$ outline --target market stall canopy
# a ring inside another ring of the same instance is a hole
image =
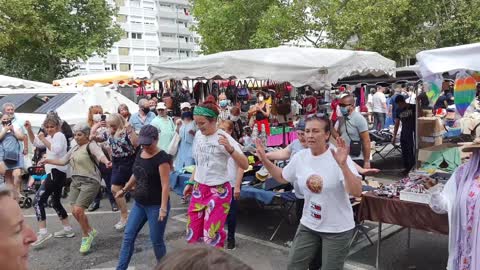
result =
[[[130,112],[134,113],[138,111],[138,105],[118,92],[114,91],[107,87],[88,87],[66,88],[68,87],[56,88],[47,84],[48,88],[26,89],[17,89],[13,94],[11,88],[0,88],[0,106],[6,103],[13,103],[16,108],[16,113],[22,120],[30,120],[33,127],[40,127],[45,118],[45,114],[50,111],[56,111],[62,119],[73,125],[86,122],[90,105],[101,105],[104,111],[111,113],[117,112],[119,104],[126,104]]]
[[[128,72],[104,72],[102,73],[93,74],[87,75],[79,76],[52,81],[54,86],[61,86],[80,85],[84,86],[89,87],[93,86],[97,84],[106,85],[114,83],[124,84],[121,82],[131,82],[131,81],[148,79],[149,74],[145,72],[138,73]]]
[[[222,79],[253,78],[259,80],[272,80],[282,82],[288,82],[297,87],[309,85],[315,88],[335,84],[338,79],[355,75],[362,75],[371,74],[377,76],[387,74],[395,76],[395,62],[375,52],[312,48],[282,47],[275,48],[231,51],[182,60],[163,63],[150,66],[149,70],[152,75],[152,80],[167,80],[172,79],[176,80],[193,79]]]
[[[0,88],[21,89],[28,88],[26,89],[45,88],[51,87],[51,85],[45,83],[33,81],[26,80],[18,78],[1,75],[0,76]]]
[[[416,56],[418,62],[420,77],[426,78],[435,74],[441,74],[447,72],[453,72],[463,70],[480,71],[480,43],[476,43],[472,44],[464,45],[453,47],[449,47],[419,52]]]

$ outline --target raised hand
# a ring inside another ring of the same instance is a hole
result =
[[[230,144],[229,141],[225,135],[221,134],[219,134],[219,139],[218,141],[220,145],[224,146],[225,150],[229,153],[230,153],[235,150],[234,149]]]
[[[340,137],[338,137],[336,141],[337,141],[337,147],[336,151],[332,149],[331,150],[332,154],[339,166],[341,166],[345,165],[349,154],[349,148],[346,144],[344,140]]]
[[[266,160],[267,159],[265,149],[261,140],[257,138],[255,141],[256,149],[256,155],[262,162]]]

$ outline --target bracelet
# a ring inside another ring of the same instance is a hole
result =
[[[127,193],[127,191],[123,188],[120,190],[124,193]]]
[[[168,211],[162,208],[160,208],[160,211],[166,213],[168,213]]]
[[[235,151],[234,147],[233,150],[231,152],[227,152],[230,154],[228,155],[232,155]]]
[[[193,181],[185,181],[184,184],[189,185],[193,185],[196,183]]]

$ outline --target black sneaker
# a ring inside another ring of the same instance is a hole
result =
[[[236,249],[235,240],[228,240],[227,243],[227,250],[234,250]]]

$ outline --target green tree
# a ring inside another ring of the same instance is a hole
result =
[[[208,2],[213,5],[207,8],[212,12],[204,11],[194,14],[201,23],[197,26],[200,34],[208,37],[202,45],[206,53],[232,49],[261,48],[278,46],[292,40],[304,39],[316,47],[358,49],[376,51],[394,60],[413,57],[420,50],[470,43],[480,41],[480,8],[480,0],[372,0],[285,0],[267,1],[255,0],[245,1],[251,6],[262,5],[255,13],[234,12],[236,13],[222,12],[228,7],[240,5],[237,1],[220,1],[204,0],[194,2],[194,5],[200,4],[206,7],[203,2]],[[246,25],[244,21],[255,22],[248,24],[249,31],[242,31],[235,26]],[[225,34],[226,30],[232,38],[227,44],[223,44]],[[222,20],[227,20],[229,25],[224,24]],[[204,28],[207,23],[211,24],[209,28]]]
[[[253,48],[250,39],[257,29],[259,23],[259,19],[275,0],[231,0],[227,1],[221,0],[196,0],[191,2],[193,3],[192,14],[196,18],[197,24],[193,30],[200,34],[202,38],[200,44],[203,53],[208,54],[224,51]]]
[[[119,40],[123,31],[112,19],[116,14],[116,9],[103,0],[0,0],[0,73],[27,79],[49,82],[53,80],[64,76],[75,69],[73,63],[78,60],[85,60],[96,54],[102,56],[106,54],[115,42]]]

